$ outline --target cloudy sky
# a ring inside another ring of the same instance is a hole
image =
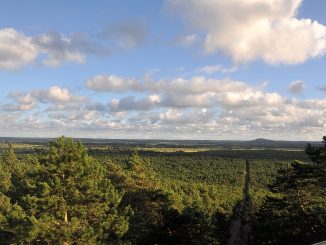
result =
[[[10,136],[55,137],[61,135],[78,137],[120,138],[197,139],[251,139],[260,137],[273,139],[296,140],[320,140],[326,133],[326,14],[326,0],[141,0],[53,1],[33,0],[27,1],[5,0],[0,3],[0,136]]]

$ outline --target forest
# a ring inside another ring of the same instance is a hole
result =
[[[7,144],[0,157],[0,244],[230,244],[232,222],[237,218],[242,220],[241,233],[246,233],[240,244],[311,244],[326,240],[326,136],[321,145],[306,145],[305,152],[266,150],[187,150],[168,151],[126,146],[110,147],[112,146],[98,147],[84,145],[79,141],[63,136],[52,140],[43,148],[30,148],[26,151],[16,152],[16,145]],[[239,218],[239,209],[243,210]]]

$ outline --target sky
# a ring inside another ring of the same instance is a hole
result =
[[[31,137],[55,137],[60,136],[120,139],[179,139],[246,140],[260,138],[283,140],[320,140],[326,131],[326,1],[322,0],[141,0],[134,1],[120,0],[22,1],[18,0],[2,0],[0,11],[0,136]]]

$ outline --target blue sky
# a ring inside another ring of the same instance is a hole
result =
[[[326,81],[325,77],[326,57],[326,17],[323,13],[326,8],[326,2],[322,0],[236,0],[224,1],[220,0],[104,1],[74,1],[2,1],[0,11],[0,82],[2,88],[0,92],[0,136],[20,136],[55,137],[63,134],[76,137],[124,138],[209,139],[249,139],[261,137],[290,140],[319,140],[326,132]]]

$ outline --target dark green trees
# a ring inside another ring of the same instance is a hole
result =
[[[222,244],[228,237],[230,219],[229,212],[242,184],[243,161],[206,156],[186,155],[177,152],[178,158],[161,153],[153,157],[150,153],[141,152],[130,155],[130,151],[116,158],[114,150],[104,152],[92,151],[97,156],[90,157],[80,143],[61,137],[51,142],[47,148],[30,155],[21,154],[16,156],[11,146],[0,158],[0,242],[16,244]]]
[[[323,146],[317,147],[307,146],[306,151],[313,163],[304,163],[296,161],[292,164],[290,169],[281,171],[278,178],[270,187],[271,191],[278,195],[266,198],[262,206],[256,216],[253,227],[253,240],[254,244],[310,244],[326,240],[326,166],[325,162],[326,144],[326,137],[323,137]]]
[[[188,207],[181,212],[181,213],[176,210],[170,209],[165,212],[163,224],[151,235],[151,244],[169,244],[192,245],[210,244],[215,245],[223,244],[228,236],[229,221],[226,219],[225,215],[217,211],[215,214],[211,215],[201,210],[194,206],[195,207]]]
[[[133,244],[154,244],[151,240],[151,235],[157,231],[164,221],[164,210],[171,208],[171,202],[166,194],[160,189],[160,181],[151,166],[150,162],[146,161],[140,157],[137,153],[133,153],[126,163],[126,167],[123,168],[109,161],[106,163],[110,173],[109,177],[119,190],[124,191],[124,195],[122,199],[122,204],[125,206],[131,206],[133,213],[129,221],[130,225],[125,237]]]
[[[129,221],[129,229],[125,236],[132,244],[219,244],[228,234],[228,221],[224,214],[218,213],[214,214],[206,212],[197,207],[187,207],[183,210],[176,210],[173,206],[173,202],[168,194],[163,188],[160,177],[152,167],[151,163],[144,158],[140,157],[137,153],[133,153],[129,159],[125,161],[123,165],[119,166],[109,161],[107,163],[111,179],[118,189],[124,190],[125,193],[122,200],[123,205],[131,206],[133,213]],[[194,198],[190,193],[189,198]]]
[[[62,137],[50,142],[50,148],[47,154],[42,156],[38,162],[34,162],[32,167],[22,176],[17,175],[15,180],[7,190],[3,190],[0,200],[3,204],[0,215],[1,229],[9,237],[11,242],[55,243],[64,244],[102,244],[119,240],[128,229],[128,220],[127,209],[119,210],[122,195],[116,190],[107,177],[106,169],[86,153],[84,147],[79,143],[73,142],[73,140]],[[8,163],[0,163],[3,165]]]
[[[323,136],[323,142],[322,140],[323,145],[319,147],[313,146],[310,144],[308,144],[305,150],[306,153],[308,154],[310,159],[314,162],[326,165],[326,136]]]

